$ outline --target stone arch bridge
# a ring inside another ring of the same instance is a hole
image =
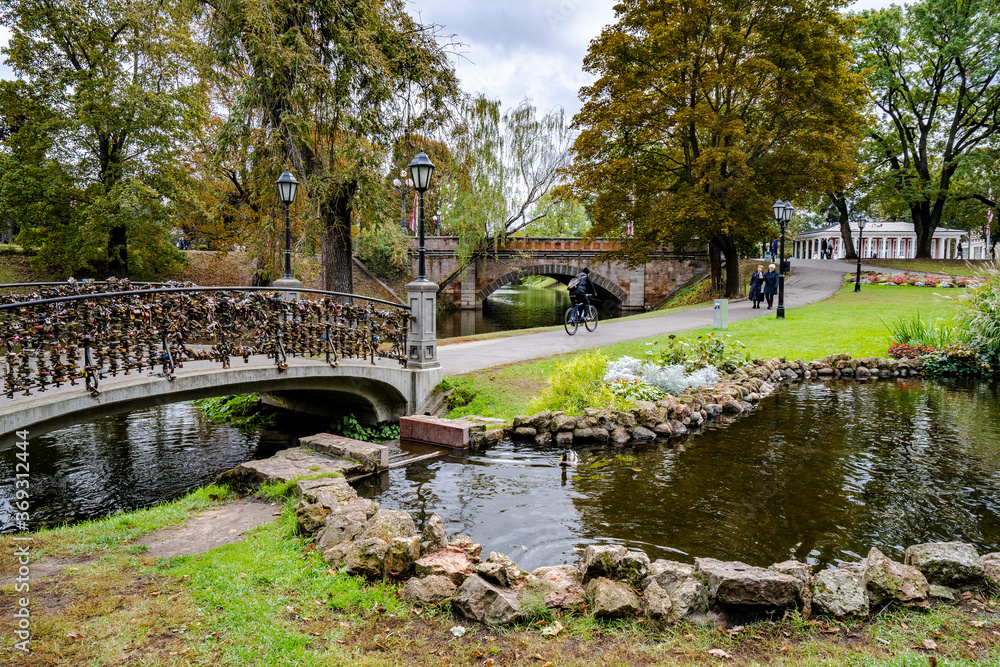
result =
[[[456,256],[458,237],[425,237],[425,253],[428,279],[441,286],[440,295],[463,309],[481,309],[485,300],[498,289],[523,277],[534,275],[549,276],[565,284],[584,267],[589,267],[598,295],[598,300],[606,311],[621,308],[641,310],[651,308],[708,271],[708,255],[703,249],[695,248],[683,250],[664,249],[652,255],[644,265],[632,269],[622,262],[608,259],[609,252],[619,249],[619,241],[610,239],[597,239],[586,241],[580,238],[512,238],[505,244],[485,253],[467,267],[461,266]],[[416,239],[412,239],[413,261],[416,270]]]

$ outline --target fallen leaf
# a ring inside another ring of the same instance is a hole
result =
[[[66,636],[74,640],[73,642],[82,641],[84,637],[81,633],[74,631],[67,634]]]
[[[973,627],[979,628],[983,628],[986,624],[985,621],[972,621],[970,622]]]
[[[909,628],[909,626],[905,623],[900,623],[900,625],[904,630],[908,630]]]
[[[724,650],[716,648],[707,650],[707,652],[714,657],[730,659],[732,657],[729,653]]]
[[[558,634],[563,628],[561,622],[555,621],[554,623],[546,627],[541,630],[541,634],[544,636],[554,636]]]
[[[921,644],[924,649],[931,650],[936,650],[938,646],[934,640],[928,638],[923,640],[922,640]]]
[[[244,573],[239,573],[238,576],[239,579],[243,579],[246,578],[247,575]]]

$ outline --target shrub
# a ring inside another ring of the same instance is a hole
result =
[[[975,288],[960,302],[961,308],[959,320],[966,338],[970,345],[974,346],[989,364],[994,368],[1000,368],[1000,270],[994,265],[983,270],[979,286]]]
[[[933,348],[940,348],[950,343],[960,341],[963,337],[961,329],[941,318],[926,321],[922,320],[918,311],[912,319],[906,320],[896,317],[892,323],[883,323],[890,332],[894,343],[898,343],[913,347],[918,346]]]
[[[921,357],[935,351],[933,347],[921,345],[911,345],[903,343],[894,343],[889,346],[887,354],[893,358],[914,358]]]
[[[603,381],[610,384],[617,381],[626,380],[638,380],[642,375],[642,362],[629,356],[624,356],[609,363],[603,377]]]
[[[545,410],[561,410],[569,414],[581,414],[585,408],[601,405],[607,392],[602,381],[608,362],[607,357],[597,351],[578,355],[566,363],[559,364],[556,371],[551,375],[549,388],[531,402],[531,408],[534,412]]]
[[[664,392],[657,388],[646,383],[639,379],[618,379],[607,383],[608,390],[612,393],[628,402],[643,401],[656,401],[664,396]]]
[[[409,256],[409,245],[406,237],[398,224],[377,223],[363,229],[358,235],[355,250],[356,254],[369,270],[379,277],[392,279],[410,269]]]
[[[685,366],[680,364],[661,366],[654,364],[646,364],[644,368],[644,380],[650,385],[667,394],[677,395],[683,392],[688,386]]]
[[[668,336],[670,341],[660,356],[658,364],[662,366],[683,365],[688,372],[711,366],[725,373],[730,373],[749,362],[749,357],[743,344],[739,341],[726,341],[731,337],[714,334],[699,336],[692,345],[673,335]]]
[[[399,439],[399,428],[398,423],[384,422],[372,427],[367,427],[359,423],[353,415],[347,415],[331,422],[329,427],[331,433],[358,440],[369,442],[382,442]]]
[[[974,378],[990,374],[991,366],[981,356],[976,348],[964,343],[957,342],[948,345],[941,349],[928,354],[923,357],[922,373],[929,376],[944,377]]]

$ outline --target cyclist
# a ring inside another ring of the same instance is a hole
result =
[[[571,288],[569,292],[574,306],[581,302],[584,307],[583,313],[588,311],[590,305],[589,294],[596,294],[596,290],[589,276],[590,270],[585,267],[576,277],[576,285]]]

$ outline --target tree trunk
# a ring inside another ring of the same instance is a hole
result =
[[[845,259],[856,260],[857,256],[853,240],[849,222],[849,208],[846,198],[843,193],[827,193],[838,212],[841,236],[844,243],[845,253]]]
[[[730,235],[720,234],[713,237],[713,242],[721,251],[725,259],[726,265],[726,272],[724,289],[723,293],[726,298],[736,298],[740,296],[739,273],[739,258],[735,243]]]
[[[118,278],[126,278],[129,276],[127,248],[127,230],[125,225],[117,225],[111,228],[109,235],[108,248],[107,252],[108,256],[108,270],[111,275]]]
[[[350,203],[356,186],[352,186],[345,191],[333,195],[321,205],[320,215],[323,226],[321,237],[321,254],[324,271],[324,289],[344,293],[353,293],[353,254],[350,217]]]
[[[709,243],[708,249],[710,273],[710,284],[712,293],[717,294],[721,292],[722,288],[722,264],[718,248],[717,248],[714,240]]]

